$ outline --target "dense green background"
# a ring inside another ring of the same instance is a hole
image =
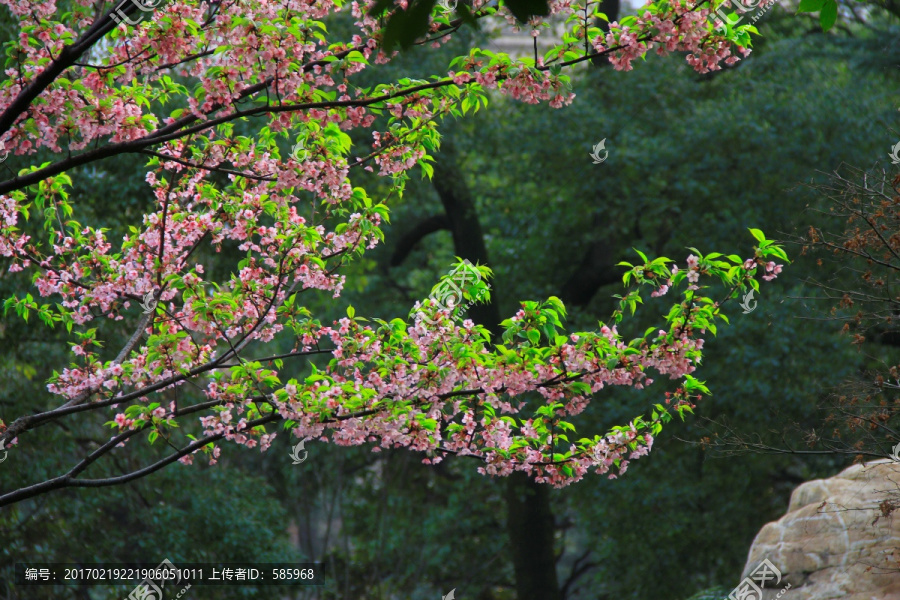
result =
[[[802,185],[845,162],[861,166],[883,161],[894,139],[900,88],[896,26],[876,19],[877,28],[839,27],[827,36],[777,6],[758,26],[765,36],[748,60],[713,76],[697,76],[680,57],[650,58],[628,74],[593,66],[575,72],[576,103],[559,111],[494,99],[489,109],[463,122],[446,122],[443,132],[476,203],[495,277],[491,287],[505,317],[516,310],[518,301],[556,295],[578,273],[584,253],[599,240],[609,242],[615,261],[633,258],[632,248],[683,260],[692,245],[702,251],[747,252],[753,244],[746,227],[760,227],[771,237],[785,239],[817,218],[805,208],[818,199]],[[0,511],[0,598],[121,598],[130,590],[13,588],[8,567],[17,560],[54,562],[144,561],[148,562],[319,561],[326,586],[296,597],[358,600],[438,598],[453,587],[461,600],[513,599],[501,482],[476,475],[474,462],[458,459],[427,468],[416,454],[308,444],[309,459],[296,467],[288,459],[291,441],[282,433],[268,453],[227,447],[217,467],[177,465],[126,487],[57,492]],[[714,457],[693,443],[707,433],[705,419],[726,419],[738,432],[753,433],[816,424],[818,400],[861,366],[856,354],[832,327],[808,319],[803,280],[817,268],[792,247],[794,262],[775,283],[764,287],[755,312],[745,315],[733,305],[732,324],[709,342],[700,376],[713,392],[692,417],[663,431],[650,456],[634,463],[626,476],[613,482],[596,476],[552,494],[560,582],[567,582],[575,566],[589,567],[567,587],[568,599],[678,600],[718,585],[721,598],[738,582],[752,539],[762,525],[784,513],[791,490],[804,480],[837,472],[846,462],[757,455]],[[417,222],[443,211],[430,181],[415,179],[394,209],[385,244],[351,267],[346,292],[338,304],[322,296],[312,308],[326,319],[339,317],[350,302],[362,316],[404,317],[454,260],[450,233],[440,231],[421,240],[398,267],[389,265],[397,243]],[[67,362],[67,346],[9,316],[0,321],[0,416],[6,419],[52,405],[44,385],[52,367]],[[148,204],[141,160],[125,156],[75,174],[74,202],[106,225],[119,228]],[[41,447],[25,443],[0,466],[0,489],[11,489],[58,474],[92,443],[104,415],[41,431]],[[626,422],[658,398],[619,389],[600,393],[580,423],[587,432]],[[590,328],[612,311],[615,284],[601,287],[589,303],[571,310],[570,328]],[[447,58],[412,50],[390,68],[413,77],[437,71]],[[194,587],[186,598],[274,598],[271,590]],[[98,465],[98,477],[138,466],[151,452],[135,443],[128,463]],[[446,52],[483,42],[478,34],[464,30]],[[592,165],[590,148],[605,137],[609,159]],[[3,274],[0,285],[4,297],[24,282]],[[378,198],[379,180],[361,181]]]

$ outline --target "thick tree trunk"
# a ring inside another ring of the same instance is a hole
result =
[[[554,517],[551,509],[548,487],[534,483],[525,473],[518,472],[508,478],[506,484],[506,499],[508,514],[507,526],[515,574],[518,600],[561,600],[557,576],[554,551]],[[489,264],[483,233],[475,204],[461,172],[453,146],[449,139],[445,138],[442,143],[442,150],[434,166],[433,184],[443,204],[457,255],[474,263]],[[474,304],[468,312],[471,319],[489,329],[495,337],[499,335],[500,314],[498,308],[496,287],[491,286],[491,302]]]
[[[456,255],[473,263],[489,265],[488,257],[482,230],[473,198],[460,170],[456,153],[451,141],[444,137],[441,151],[434,164],[433,184],[445,209],[447,228],[451,231]],[[491,302],[473,304],[467,311],[473,321],[484,326],[496,336],[499,335],[501,318],[498,307],[496,288],[491,284]]]
[[[557,575],[554,547],[555,520],[551,508],[548,487],[535,482],[523,473],[517,472],[506,480],[507,527],[515,575],[518,600],[563,600]],[[445,209],[446,221],[435,218],[428,223],[427,231],[443,228],[451,230],[456,254],[474,263],[489,264],[483,233],[474,201],[466,184],[451,139],[444,137],[441,152],[434,165],[433,184]],[[588,249],[576,273],[564,284],[561,294],[563,301],[575,305],[586,305],[598,288],[622,277],[614,266],[615,242],[611,240],[598,240]],[[486,327],[498,337],[500,320],[496,286],[491,286],[491,303],[476,304],[468,310],[472,320]],[[617,19],[621,0],[603,0],[600,8],[612,22]],[[395,254],[392,264],[398,264],[409,251],[411,246]],[[607,32],[608,23],[599,20],[598,27]],[[594,61],[595,65],[608,64],[606,57]]]
[[[555,524],[549,499],[549,487],[543,484],[538,484],[522,472],[516,472],[508,478],[506,490],[506,501],[508,513],[507,529],[512,548],[518,600],[562,600],[555,566],[554,539]]]

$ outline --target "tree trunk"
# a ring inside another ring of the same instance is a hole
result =
[[[544,484],[539,484],[522,472],[515,472],[507,479],[506,500],[508,515],[507,530],[512,547],[518,600],[561,600],[555,564],[554,541],[555,524],[549,499],[549,487]]]
[[[522,472],[516,472],[506,480],[507,526],[515,574],[518,600],[561,600],[557,576],[554,549],[554,520],[547,487],[536,483]],[[442,150],[434,165],[433,184],[443,204],[457,255],[474,263],[489,264],[483,233],[473,199],[464,179],[451,141],[445,137],[442,141]],[[490,330],[495,338],[499,336],[501,318],[499,313],[496,287],[492,285],[490,303],[477,303],[468,310],[470,318]]]

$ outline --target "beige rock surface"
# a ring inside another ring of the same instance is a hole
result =
[[[766,579],[761,600],[900,600],[900,464],[891,460],[881,460],[849,467],[834,477],[804,483],[793,492],[787,513],[780,520],[766,524],[754,539],[742,578]],[[760,576],[759,565],[766,559],[781,572],[780,582],[774,575]],[[758,594],[746,594],[746,600],[758,600]],[[886,501],[897,507],[892,514],[884,515],[891,510]]]

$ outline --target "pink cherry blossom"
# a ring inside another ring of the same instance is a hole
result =
[[[10,260],[9,276],[29,287],[9,301],[22,316],[35,312],[71,332],[71,363],[59,368],[46,387],[61,405],[52,418],[15,420],[1,435],[8,439],[83,410],[114,410],[115,447],[150,431],[181,444],[176,457],[187,466],[198,451],[220,460],[220,441],[267,450],[276,434],[266,428],[286,421],[294,438],[417,451],[432,465],[449,455],[478,457],[487,475],[507,475],[518,470],[560,488],[593,472],[615,478],[649,450],[663,419],[637,418],[602,435],[568,444],[560,435],[608,385],[645,389],[661,379],[678,388],[666,401],[672,411],[691,407],[702,385],[692,377],[702,357],[704,327],[723,314],[713,301],[686,313],[671,312],[664,326],[626,343],[625,304],[597,331],[569,333],[561,326],[566,310],[557,299],[524,303],[505,324],[505,339],[492,340],[470,320],[454,321],[453,309],[428,300],[417,303],[407,318],[382,323],[351,316],[324,325],[312,314],[310,298],[340,298],[349,264],[382,242],[390,208],[417,167],[428,173],[442,118],[487,108],[490,88],[519,101],[559,108],[574,102],[567,67],[599,54],[623,71],[651,51],[684,53],[689,64],[702,74],[738,60],[731,41],[711,30],[707,9],[690,0],[648,5],[628,24],[614,23],[588,46],[560,41],[535,61],[475,49],[429,80],[386,80],[372,87],[359,75],[395,58],[380,47],[382,21],[369,13],[373,2],[350,2],[354,32],[338,40],[323,23],[341,9],[334,0],[221,2],[170,0],[136,25],[109,26],[101,37],[92,2],[75,0],[74,9],[51,0],[0,0],[16,16],[21,30],[7,49],[17,62],[0,84],[0,144],[22,162],[51,153],[55,158],[0,184],[0,255]],[[71,179],[69,161],[85,166],[102,157],[140,152],[150,159],[144,179],[149,201],[123,236],[89,223],[73,189],[90,183]],[[650,284],[650,298],[683,293],[675,308],[697,299],[700,278],[716,274],[690,255],[684,273],[675,266],[635,285],[636,298]],[[440,45],[454,28],[434,19],[444,11],[437,7],[422,42]],[[476,0],[473,18],[515,21],[507,6],[496,9]],[[782,270],[760,249],[739,274],[744,285],[751,265],[766,264],[766,281]],[[362,168],[385,178],[377,198],[355,184]],[[579,7],[568,0],[550,0],[551,15],[578,15]],[[540,17],[526,24],[535,38],[551,31]],[[172,423],[187,423],[199,433],[195,441]],[[301,362],[316,355],[329,360],[325,367]],[[41,220],[42,227],[22,227],[27,218]],[[276,356],[270,348],[284,345],[291,351]],[[391,10],[406,10],[408,1],[397,0]],[[240,261],[228,264],[220,257],[237,255]]]

